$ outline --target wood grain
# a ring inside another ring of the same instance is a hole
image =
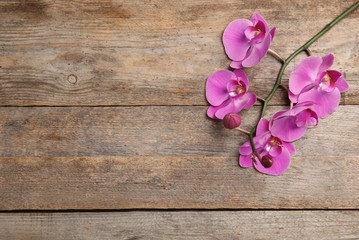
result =
[[[41,0],[2,0],[0,4],[0,106],[27,106],[36,105],[59,106],[138,105],[205,105],[204,88],[207,77],[217,70],[228,68],[229,61],[224,52],[221,40],[222,33],[228,23],[237,18],[249,18],[254,11],[261,13],[270,25],[278,27],[272,47],[285,58],[355,1],[328,0],[319,0],[314,2],[269,0],[248,2],[234,0],[218,1],[200,0],[169,1],[161,0],[150,1],[90,0],[63,1]],[[359,104],[359,98],[359,62],[358,53],[359,49],[357,28],[359,21],[359,15],[357,10],[311,47],[314,53],[321,56],[331,52],[336,56],[333,68],[344,72],[352,88],[343,97],[342,104]],[[275,60],[268,56],[259,65],[246,70],[251,82],[250,88],[260,96],[265,97],[271,88],[280,66]],[[286,103],[286,96],[283,92],[274,98],[271,104],[277,105]],[[303,54],[288,67],[284,77],[285,84],[291,70],[305,55]]]
[[[181,209],[221,209],[225,208],[242,209],[254,208],[269,209],[359,209],[359,200],[358,156],[315,156],[309,155],[303,156],[297,155],[292,157],[291,167],[280,177],[272,177],[261,174],[252,169],[243,169],[238,166],[237,157],[83,157],[49,158],[0,158],[0,210],[24,210],[95,209],[166,209],[170,208]]]
[[[0,239],[266,239],[359,239],[359,124],[357,120],[359,112],[359,40],[358,36],[359,12],[355,11],[311,47],[314,54],[323,56],[331,52],[336,56],[333,68],[343,72],[351,89],[342,95],[341,106],[317,127],[309,129],[303,138],[294,143],[297,151],[292,157],[290,167],[283,175],[276,177],[261,174],[252,169],[243,169],[238,166],[238,147],[248,139],[240,133],[224,129],[221,122],[206,118],[205,81],[216,70],[227,69],[230,61],[225,55],[221,40],[222,33],[228,23],[236,18],[249,18],[255,10],[263,15],[271,27],[277,26],[276,35],[271,47],[285,58],[333,19],[356,1],[327,0],[307,1],[296,0],[292,1],[268,0],[264,1],[212,0],[191,1],[141,0],[132,1],[118,0],[0,0],[0,212]],[[279,62],[267,55],[259,65],[245,70],[250,80],[250,90],[262,97],[268,95],[280,67]],[[287,95],[281,88],[271,102],[267,117],[282,109],[287,102]],[[260,106],[241,112],[243,128],[250,129],[257,119]],[[302,54],[288,66],[283,81],[287,85],[290,72],[306,55]],[[48,209],[55,212],[40,212]]]
[[[305,136],[294,144],[297,151],[292,157],[291,167],[280,177],[271,177],[257,173],[252,169],[242,169],[237,166],[238,148],[246,139],[237,132],[224,129],[219,122],[205,118],[206,107],[173,107],[84,107],[76,108],[62,107],[50,108],[44,107],[0,108],[0,123],[1,135],[0,142],[0,210],[27,209],[122,209],[145,208],[239,208],[331,208],[355,209],[359,207],[359,157],[358,153],[359,145],[358,122],[354,120],[358,115],[358,106],[340,106],[335,113],[320,122],[319,126],[308,130]],[[257,117],[259,106],[243,113],[244,128]],[[282,107],[270,107],[269,115],[277,111]]]
[[[246,136],[238,132],[225,129],[221,121],[209,119],[206,115],[207,107],[195,106],[154,106],[140,107],[55,107],[6,107],[0,108],[0,157],[61,157],[116,156],[218,156],[238,156],[238,146],[248,140]],[[325,119],[321,120],[319,126],[308,130],[307,134],[296,144],[298,154],[304,155],[308,153],[319,156],[338,155],[358,156],[359,133],[357,117],[359,109],[354,105],[349,106],[341,106],[331,115]],[[260,106],[240,112],[243,120],[242,128],[250,130],[259,116]],[[273,106],[269,108],[266,116],[269,117],[286,107]]]
[[[31,239],[43,240],[48,239],[58,240],[79,239],[100,239],[104,240],[117,239],[218,239],[319,239],[327,240],[354,239],[359,239],[359,211],[244,211],[186,212],[138,212],[78,213],[0,213],[0,238],[16,240]]]

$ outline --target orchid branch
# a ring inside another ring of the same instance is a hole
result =
[[[263,118],[269,101],[270,101],[276,91],[280,85],[285,70],[289,63],[299,54],[304,51],[307,51],[308,55],[309,54],[308,47],[321,37],[327,32],[334,26],[349,14],[359,7],[359,1],[353,5],[349,8],[327,25],[319,32],[312,38],[294,52],[285,60],[281,68],[274,85],[273,88],[265,100],[262,107],[260,118],[257,122],[256,124],[251,131],[249,135],[250,142],[253,152],[261,162],[261,159],[256,149],[254,144],[253,137],[256,131],[257,125],[258,125],[261,118]]]

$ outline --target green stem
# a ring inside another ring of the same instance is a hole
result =
[[[267,107],[268,103],[271,99],[281,83],[282,77],[287,66],[296,56],[307,49],[312,44],[322,36],[340,21],[357,8],[359,7],[359,1],[353,5],[327,25],[319,32],[312,38],[294,52],[285,60],[282,66],[278,75],[275,83],[272,90],[267,97],[264,102],[262,108],[260,118],[257,122],[256,126],[254,126],[249,135],[250,142],[253,152],[259,159],[260,162],[261,160],[257,151],[254,144],[253,137],[256,131],[257,126],[261,118],[263,118]]]

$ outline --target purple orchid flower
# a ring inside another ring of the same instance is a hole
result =
[[[250,67],[258,64],[261,60],[266,54],[269,48],[270,44],[273,39],[275,32],[275,28],[269,31],[268,25],[264,19],[261,15],[255,12],[252,16],[250,20],[246,19],[238,19],[231,22],[226,28],[223,34],[223,42],[225,49],[226,53],[231,60],[233,60],[230,66],[234,68]]]
[[[291,143],[284,141],[279,138],[272,135],[269,129],[269,121],[263,118],[262,118],[257,126],[256,137],[253,138],[256,149],[262,159],[263,164],[259,161],[257,157],[254,155],[249,140],[240,147],[239,152],[240,152],[239,163],[241,167],[250,167],[254,166],[257,170],[263,173],[270,175],[279,175],[283,173],[288,167],[290,162],[290,155],[295,152],[295,148]],[[251,157],[251,156],[255,156],[256,162],[255,164]],[[270,163],[268,166],[263,166],[264,163],[266,165],[269,161]]]
[[[292,109],[281,111],[274,114],[269,123],[269,129],[272,135],[283,140],[283,141],[290,142],[297,140],[302,137],[305,133],[308,125],[312,125],[314,126],[318,125],[318,118],[317,113],[310,109],[315,105],[311,102],[304,102],[295,105]]]
[[[207,114],[210,118],[219,119],[223,119],[225,115],[232,112],[237,113],[244,109],[249,108],[255,104],[256,100],[256,95],[253,93],[247,93],[249,83],[246,74],[242,70],[238,69],[233,72],[228,70],[224,70],[218,71],[211,75],[208,79],[206,83],[206,96],[207,100],[212,106],[209,107]]]
[[[308,101],[314,102],[316,104],[311,109],[316,112],[320,118],[324,118],[335,110],[339,104],[340,98],[340,93],[348,90],[349,87],[342,73],[332,70],[327,69],[332,66],[334,57],[331,53],[322,58],[317,56],[311,56],[302,60],[292,72],[289,79],[289,97],[292,102],[296,103],[296,102],[300,103]]]

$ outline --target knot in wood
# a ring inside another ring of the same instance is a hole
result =
[[[76,84],[78,79],[78,77],[76,75],[72,74],[70,74],[67,79],[69,83],[74,84]]]

